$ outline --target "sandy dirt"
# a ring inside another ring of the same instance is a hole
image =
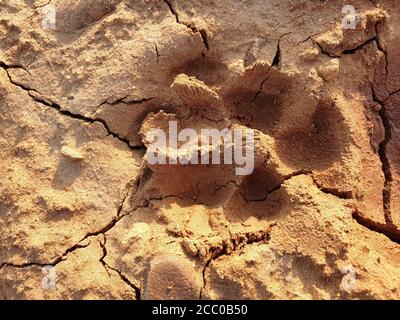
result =
[[[0,299],[400,299],[400,3],[396,0],[329,1],[251,0],[124,0],[51,0],[56,9],[56,30],[43,27],[43,8],[49,0],[0,0]],[[236,176],[233,165],[150,164],[145,154],[151,143],[145,138],[150,129],[164,126],[173,119],[182,128],[255,129],[255,170],[250,176]],[[342,28],[342,7],[353,4],[358,17],[355,30]],[[55,276],[53,284],[46,282],[50,274]]]

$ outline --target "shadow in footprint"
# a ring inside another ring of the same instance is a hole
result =
[[[256,218],[265,221],[275,221],[285,216],[290,213],[291,207],[290,200],[285,190],[276,186],[272,192],[266,194],[264,198],[253,200],[246,200],[243,190],[244,184],[241,191],[239,188],[224,207],[224,214],[227,220],[231,223],[245,223],[250,218]],[[245,192],[249,194],[251,190],[254,190],[254,186]],[[263,189],[258,187],[257,190]],[[266,185],[266,182],[262,183]]]
[[[279,122],[283,114],[283,109],[279,101],[279,97],[273,94],[261,92],[257,97],[255,92],[250,91],[248,92],[242,92],[241,97],[247,99],[238,103],[236,107],[238,117],[242,120],[245,125],[249,127],[260,131],[264,133],[273,135],[279,126]]]
[[[52,184],[53,188],[61,190],[65,189],[67,187],[71,186],[80,175],[82,170],[81,163],[68,159],[62,158],[59,163],[53,179]]]
[[[316,169],[320,170],[329,168],[336,162],[341,160],[343,154],[349,141],[349,129],[342,114],[334,103],[328,103],[324,102],[319,104],[312,118],[311,124],[304,128],[296,128],[282,133],[277,139],[277,151],[281,160],[287,164],[297,169]]]
[[[221,85],[227,78],[229,70],[227,66],[224,64],[215,60],[210,59],[206,57],[201,56],[193,60],[187,61],[172,71],[173,79],[177,75],[183,73],[189,76],[193,76],[207,84],[212,85]]]
[[[241,193],[247,201],[259,201],[266,200],[268,194],[278,187],[279,187],[283,180],[279,175],[275,173],[271,170],[262,168],[256,168],[253,173],[245,178],[239,189]]]

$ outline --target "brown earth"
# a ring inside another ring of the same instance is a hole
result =
[[[51,0],[57,9],[57,29],[51,30],[42,28],[42,8],[49,0],[0,0],[0,299],[396,299],[400,298],[400,30],[400,2],[392,0],[359,1],[219,0],[184,1],[180,0],[90,0]],[[249,128],[255,130],[256,168],[250,176],[236,176],[232,165],[150,165],[146,160],[146,132],[175,118],[181,128]],[[349,4],[357,8],[357,29],[342,29],[342,6]],[[43,288],[44,266],[55,266],[56,287]]]

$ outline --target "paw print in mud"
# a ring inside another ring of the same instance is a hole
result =
[[[297,175],[311,175],[316,183],[323,181],[334,184],[337,167],[347,151],[349,130],[338,101],[317,96],[310,90],[304,90],[302,79],[282,73],[276,66],[256,64],[246,69],[238,78],[223,75],[227,85],[217,87],[206,82],[212,75],[202,78],[200,72],[176,75],[170,86],[171,95],[164,101],[151,101],[151,112],[141,114],[140,138],[147,151],[151,151],[157,161],[149,160],[149,152],[144,156],[141,172],[130,198],[130,213],[126,218],[123,228],[129,238],[129,230],[138,224],[146,224],[160,230],[132,245],[127,242],[118,245],[122,247],[128,245],[129,254],[119,258],[119,268],[131,271],[133,279],[145,279],[138,286],[143,287],[146,297],[178,298],[187,291],[192,295],[198,292],[200,297],[206,297],[210,284],[202,280],[205,268],[218,257],[238,251],[252,243],[268,243],[273,225],[291,211],[290,198],[282,187],[287,180]],[[212,139],[203,139],[204,129],[212,130],[216,133],[242,131],[241,142],[246,142],[246,132],[253,132],[253,159],[252,170],[246,175],[238,175],[236,169],[246,164],[234,161],[246,159],[246,143],[242,144],[226,157],[224,152],[227,142],[219,135],[212,145]],[[197,139],[180,141],[175,134],[187,130]],[[183,259],[187,262],[176,270],[176,259]],[[178,272],[186,285],[172,279]],[[153,147],[161,141],[167,144],[166,148]],[[220,151],[217,157],[213,158],[213,151]],[[234,157],[235,150],[243,157]],[[163,274],[171,278],[165,282]],[[132,260],[136,267],[132,271]],[[171,122],[175,127],[171,131]]]
[[[198,201],[205,204],[219,202],[223,204],[231,195],[225,192],[225,199],[217,200],[218,189],[231,183],[246,201],[265,199],[270,192],[275,190],[289,177],[298,173],[326,173],[341,160],[349,142],[349,129],[336,99],[321,98],[306,90],[299,90],[300,79],[293,78],[268,65],[258,64],[245,70],[238,79],[233,79],[225,89],[209,85],[192,75],[178,74],[171,85],[173,97],[163,105],[167,107],[149,113],[143,120],[140,132],[143,144],[149,151],[146,155],[143,168],[151,172],[151,177],[146,183],[146,188],[150,188],[157,196],[174,195]],[[239,175],[237,168],[246,165],[246,161],[252,161],[251,169]],[[184,135],[184,139],[179,139],[179,133],[186,130],[189,134]],[[241,133],[240,137],[235,140],[235,133]],[[148,155],[153,156],[149,164]],[[216,135],[204,135],[211,132]]]

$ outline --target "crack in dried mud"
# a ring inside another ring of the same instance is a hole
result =
[[[141,300],[141,289],[133,284],[129,280],[119,269],[111,267],[104,259],[106,258],[107,254],[107,249],[106,247],[107,239],[105,234],[103,234],[104,243],[99,240],[98,240],[103,252],[103,254],[99,261],[107,272],[109,275],[109,270],[116,272],[123,282],[127,284],[134,291],[136,296],[136,300]]]
[[[374,102],[378,103],[380,106],[379,114],[383,124],[384,128],[384,140],[380,143],[379,148],[379,154],[381,161],[382,165],[382,169],[385,177],[383,193],[383,197],[384,213],[386,223],[392,226],[393,225],[393,221],[391,213],[391,192],[393,177],[392,175],[390,162],[386,154],[387,150],[387,146],[391,139],[391,126],[386,113],[386,109],[385,102],[378,99],[375,93],[373,86],[371,86],[372,94]]]
[[[69,254],[73,252],[78,249],[87,247],[90,244],[84,245],[80,244],[91,237],[102,235],[105,237],[105,233],[113,228],[116,224],[119,221],[125,216],[130,214],[131,212],[124,215],[120,215],[124,205],[125,201],[129,195],[130,191],[128,191],[121,202],[117,210],[117,214],[112,220],[99,230],[92,232],[87,233],[84,237],[75,244],[64,251],[64,253],[51,262],[44,263],[42,262],[29,262],[19,265],[14,264],[5,262],[0,265],[0,270],[5,266],[10,266],[19,268],[23,268],[28,267],[34,265],[39,266],[43,266],[50,265],[55,266],[59,263],[66,260],[64,258]]]
[[[276,47],[276,51],[274,57],[273,57],[271,65],[266,72],[266,78],[262,80],[262,81],[255,95],[254,94],[254,102],[262,91],[265,83],[267,82],[270,77],[270,72],[274,67],[279,68],[281,62],[282,56],[280,45],[280,42],[282,38],[286,36],[291,34],[293,32],[288,32],[286,33],[281,35],[278,40]]]
[[[363,49],[368,45],[373,42],[377,43],[378,36],[376,35],[361,44],[353,48],[344,50],[339,54],[335,54],[324,49],[322,45],[318,42],[315,40],[311,38],[316,45],[317,45],[320,50],[321,53],[331,58],[340,58],[344,55],[352,55]]]
[[[177,23],[182,25],[186,27],[192,31],[194,33],[199,33],[201,37],[204,46],[207,51],[211,48],[210,47],[208,40],[208,35],[206,30],[204,29],[197,29],[196,27],[181,21],[180,20],[178,13],[169,0],[163,0],[167,5],[170,11],[175,17]]]
[[[277,223],[273,223],[269,225],[269,230],[256,232],[252,232],[240,234],[232,234],[230,230],[228,229],[231,237],[222,241],[219,245],[221,247],[210,248],[210,258],[206,262],[202,270],[203,284],[201,289],[199,298],[202,299],[204,294],[204,291],[207,285],[206,276],[207,270],[212,262],[224,256],[230,255],[236,253],[240,250],[244,250],[245,246],[255,243],[267,243],[270,239],[272,229]]]
[[[127,147],[133,151],[144,150],[145,148],[141,146],[131,146],[129,140],[120,136],[112,131],[106,121],[98,117],[94,118],[89,117],[79,114],[71,112],[63,108],[59,105],[45,98],[41,98],[41,94],[35,90],[14,81],[10,75],[7,69],[14,68],[1,63],[0,62],[0,67],[2,67],[6,72],[10,81],[10,83],[26,92],[32,100],[43,105],[51,108],[58,111],[59,114],[66,116],[73,119],[92,124],[97,122],[102,124],[106,130],[109,135],[117,139],[127,145]],[[148,101],[152,100],[154,98],[146,98],[136,101],[130,102],[128,103],[139,104]],[[119,99],[111,104],[121,103],[126,97],[125,98]],[[33,95],[32,92],[37,93],[38,96]],[[26,71],[23,67],[17,67],[22,69]]]
[[[341,191],[336,188],[328,188],[323,186],[313,177],[312,177],[314,183],[320,191],[326,194],[332,195],[340,199],[345,200],[349,200],[354,199],[354,197],[352,191]]]
[[[246,195],[241,194],[244,200],[249,203],[252,202],[263,202],[267,201],[271,194],[281,189],[284,183],[295,177],[302,175],[312,175],[312,171],[306,170],[299,170],[297,171],[292,173],[288,175],[282,177],[283,180],[276,186],[270,190],[266,190],[267,194],[263,197],[258,199],[247,199]]]
[[[385,236],[395,243],[400,244],[400,230],[398,229],[394,226],[386,224],[382,224],[367,218],[360,211],[357,210],[353,211],[352,216],[359,224],[368,229],[377,233],[381,234]]]

